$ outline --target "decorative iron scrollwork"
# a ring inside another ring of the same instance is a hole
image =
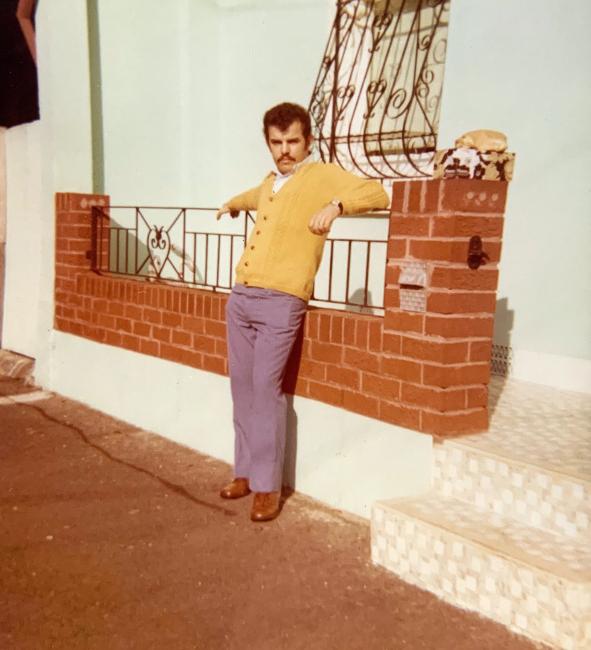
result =
[[[437,136],[450,0],[337,0],[336,14],[309,105],[315,139],[322,160],[336,162],[344,168],[369,177],[385,180],[431,176]]]
[[[170,236],[163,226],[159,227],[154,225],[150,229],[147,239],[147,248],[151,265],[154,270],[157,277],[159,277],[170,255],[171,245]]]

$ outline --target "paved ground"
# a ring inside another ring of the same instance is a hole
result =
[[[281,518],[266,524],[252,524],[248,518],[250,499],[227,503],[217,497],[219,486],[230,476],[228,466],[56,395],[41,401],[17,404],[0,397],[0,647],[4,650],[84,649],[101,650],[156,649],[327,650],[338,649],[529,650],[535,646],[491,622],[449,606],[370,564],[368,523],[331,510],[296,494],[287,499]],[[0,395],[15,395],[27,390],[20,381],[0,377]]]

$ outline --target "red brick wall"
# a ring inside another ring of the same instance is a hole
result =
[[[400,399],[403,404],[420,408],[420,430],[442,435],[485,430],[488,426],[487,387],[489,381],[492,338],[507,182],[450,179],[400,183],[396,185],[392,207],[387,274],[385,332],[390,342],[384,346],[383,372],[396,372],[402,382]],[[401,266],[410,260],[423,262],[428,269],[425,313],[404,312],[400,308],[398,284]],[[475,271],[469,268],[467,262],[469,238],[479,234],[489,261]]]
[[[384,318],[311,307],[289,363],[285,384],[287,391],[378,419],[417,430],[443,435],[485,430],[488,424],[487,391],[496,285],[506,187],[504,183],[457,180],[406,182],[396,184],[390,231]],[[90,269],[91,205],[107,204],[108,197],[74,194],[56,195],[56,243],[55,328],[61,331],[212,372],[227,374],[224,312],[227,295],[178,286],[94,274]],[[426,314],[400,310],[398,279],[401,264],[410,259],[425,260],[429,271]],[[470,235],[481,234],[491,261],[474,272],[465,265]]]

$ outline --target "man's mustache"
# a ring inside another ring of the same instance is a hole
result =
[[[279,162],[284,161],[294,161],[294,159],[289,156],[282,156],[279,160]]]

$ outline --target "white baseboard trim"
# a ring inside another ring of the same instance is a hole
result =
[[[515,379],[551,386],[558,389],[586,393],[591,393],[591,360],[577,358],[525,350],[513,349],[513,353],[511,377]]]

